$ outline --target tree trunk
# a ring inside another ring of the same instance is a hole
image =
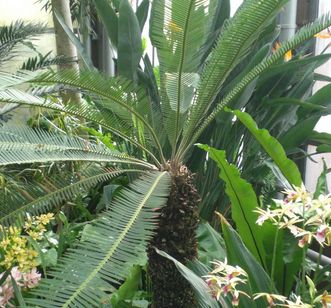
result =
[[[64,21],[70,30],[73,31],[73,26],[71,17],[70,6],[70,0],[52,0],[51,2],[52,6],[53,18],[55,34],[57,55],[59,56],[63,56],[67,59],[71,60],[70,62],[59,64],[58,67],[59,70],[70,69],[79,71],[78,59],[77,52],[76,48],[67,35],[56,17],[54,11],[61,15]],[[79,93],[72,92],[68,92],[62,91],[61,95],[65,103],[69,101],[80,103],[81,97]]]
[[[157,233],[152,240],[148,250],[149,263],[148,268],[148,272],[151,278],[153,291],[153,308],[194,308],[198,306],[191,286],[175,267],[174,263],[157,254],[154,247],[164,251],[184,264],[197,257],[197,249],[196,230],[199,220],[198,209],[199,197],[193,182],[192,174],[188,171],[186,167],[182,166],[178,172],[172,176],[173,183],[170,195],[166,206],[161,210],[159,226]]]

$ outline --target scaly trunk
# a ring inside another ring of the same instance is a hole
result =
[[[148,271],[151,278],[153,291],[153,308],[193,308],[197,307],[195,297],[190,285],[181,275],[173,263],[156,253],[154,247],[164,251],[184,264],[193,259],[197,256],[197,252],[196,229],[199,221],[198,210],[199,197],[193,182],[192,174],[183,165],[178,172],[172,174],[172,189],[166,206],[161,210],[159,226],[157,233],[151,242],[148,252],[149,262]]]
[[[56,42],[57,55],[63,56],[67,59],[70,59],[71,61],[67,63],[63,63],[58,65],[58,70],[69,69],[80,71],[79,70],[77,51],[76,48],[69,38],[56,17],[54,12],[56,11],[61,16],[68,27],[73,32],[73,26],[71,17],[70,6],[70,0],[52,0],[51,2],[52,6],[54,27]],[[80,103],[81,101],[81,97],[79,93],[73,92],[68,92],[62,91],[61,94],[64,102],[70,101]]]

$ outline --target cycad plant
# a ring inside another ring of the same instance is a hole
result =
[[[282,60],[285,53],[331,25],[331,18],[327,16],[303,28],[289,42],[284,42],[278,50],[269,53],[235,84],[224,93],[223,85],[282,7],[287,0],[246,0],[232,18],[224,23],[220,32],[213,32],[223,2],[214,0],[154,0],[152,6],[150,29],[151,41],[157,51],[159,62],[159,88],[148,58],[144,57],[144,72],[139,64],[142,56],[140,29],[140,23],[127,0],[121,0],[119,7],[118,28],[124,30],[114,40],[125,54],[119,53],[118,70],[120,77],[106,78],[97,72],[90,70],[80,72],[68,71],[40,73],[21,73],[15,76],[1,75],[5,83],[0,92],[0,101],[8,103],[36,106],[60,112],[82,119],[87,123],[112,133],[118,142],[118,150],[110,149],[100,143],[94,143],[78,137],[50,133],[37,130],[4,126],[0,132],[1,165],[71,161],[90,162],[95,163],[70,181],[58,181],[46,189],[42,184],[32,188],[34,196],[24,194],[17,205],[15,191],[8,200],[7,213],[0,223],[20,223],[26,212],[37,213],[66,200],[102,181],[123,173],[139,175],[128,188],[121,191],[103,214],[92,223],[88,234],[64,256],[55,270],[40,285],[26,301],[39,307],[99,307],[125,278],[130,268],[148,247],[149,271],[153,287],[153,307],[197,307],[190,285],[179,274],[171,261],[167,261],[156,252],[155,247],[164,251],[183,263],[196,257],[195,231],[199,220],[198,213],[199,196],[194,185],[194,177],[185,165],[194,145],[218,114],[263,72],[274,64]],[[73,91],[81,91],[87,99],[78,106],[71,102],[64,104],[51,92],[56,92],[60,87]],[[106,0],[94,0],[99,13],[113,12],[110,16],[117,18],[112,7]],[[14,86],[27,81],[34,86],[32,93],[27,93],[17,90]],[[147,88],[141,83],[142,77],[146,79]]]

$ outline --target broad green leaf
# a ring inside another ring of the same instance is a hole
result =
[[[199,224],[197,232],[198,248],[199,261],[203,262],[206,265],[210,265],[210,262],[216,260],[223,260],[226,255],[225,244],[223,239],[219,233],[207,222]]]
[[[143,0],[139,6],[138,7],[136,13],[137,18],[140,26],[140,30],[143,31],[144,26],[148,16],[149,8],[150,3],[149,0]]]
[[[115,12],[114,10],[107,0],[93,0],[95,6],[98,14],[98,16],[101,20],[107,32],[109,38],[113,46],[113,47],[117,48],[118,44],[118,17]]]
[[[324,144],[320,144],[322,145],[317,146],[316,151],[318,153],[327,153],[331,152],[331,145]]]
[[[301,176],[297,166],[294,162],[287,157],[285,152],[281,144],[273,137],[269,133],[266,129],[259,129],[257,125],[250,115],[244,112],[238,110],[234,110],[236,111],[231,111],[239,120],[250,132],[256,139],[267,153],[273,160],[279,168],[289,182],[291,184],[300,187],[302,182]],[[230,111],[228,108],[227,111]]]
[[[136,81],[137,79],[137,71],[138,67],[142,54],[142,45],[140,28],[138,20],[133,10],[131,5],[128,0],[122,0],[120,4],[119,13],[118,43],[118,70],[120,75],[128,79]]]
[[[192,286],[195,292],[197,299],[199,303],[199,307],[204,308],[218,308],[219,306],[216,300],[211,297],[207,283],[205,282],[191,270],[181,263],[163,251],[156,249],[157,253],[166,258],[174,262],[175,265],[179,271],[187,280]],[[227,308],[226,306],[222,307]]]
[[[221,224],[224,238],[227,250],[227,256],[228,262],[232,265],[237,265],[244,269],[247,272],[252,294],[262,292],[273,293],[271,287],[271,281],[269,276],[264,270],[260,264],[245,246],[237,232],[233,229],[227,221],[222,216]],[[267,306],[261,301],[257,301],[256,304],[257,307],[265,308]]]
[[[240,177],[240,174],[236,166],[229,164],[226,158],[225,151],[215,149],[205,145],[198,146],[208,152],[209,157],[215,161],[220,171],[219,176],[226,184],[226,193],[231,201],[232,217],[236,225],[238,232],[246,246],[262,265],[262,266],[266,266],[265,253],[262,240],[263,240],[263,235],[260,231],[259,226],[255,223],[259,215],[253,211],[259,206],[254,190],[251,185]]]
[[[141,267],[137,265],[133,266],[125,281],[118,290],[112,297],[111,299],[111,303],[113,307],[118,307],[119,303],[129,299],[132,299],[137,291],[141,280]]]
[[[304,143],[313,130],[321,116],[320,115],[316,115],[300,121],[295,125],[290,128],[280,139],[280,142],[286,150],[289,150],[293,148],[298,147]]]
[[[326,164],[324,160],[323,161],[323,170],[319,177],[318,178],[314,194],[314,199],[316,199],[322,194],[326,194],[328,193],[327,178],[328,169]],[[331,151],[331,146],[330,148],[330,153]]]
[[[327,133],[323,133],[315,131],[313,131],[310,135],[308,139],[310,139],[308,140],[314,144],[316,143],[321,144],[319,143],[324,144],[331,145],[331,134]]]
[[[318,91],[306,101],[309,102],[309,103],[319,105],[329,107],[327,106],[331,106],[331,84],[330,84],[326,86],[325,86]]]

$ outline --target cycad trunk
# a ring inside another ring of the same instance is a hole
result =
[[[181,275],[173,263],[156,253],[154,247],[164,251],[184,264],[191,260],[197,256],[197,252],[196,229],[199,221],[198,216],[198,207],[199,197],[196,189],[193,183],[193,179],[191,174],[186,167],[182,166],[179,171],[172,175],[173,182],[171,192],[166,206],[161,211],[159,226],[158,232],[151,242],[148,254],[149,258],[149,266],[148,271],[151,278],[153,290],[153,308],[193,308],[197,307],[195,297],[189,284]]]

